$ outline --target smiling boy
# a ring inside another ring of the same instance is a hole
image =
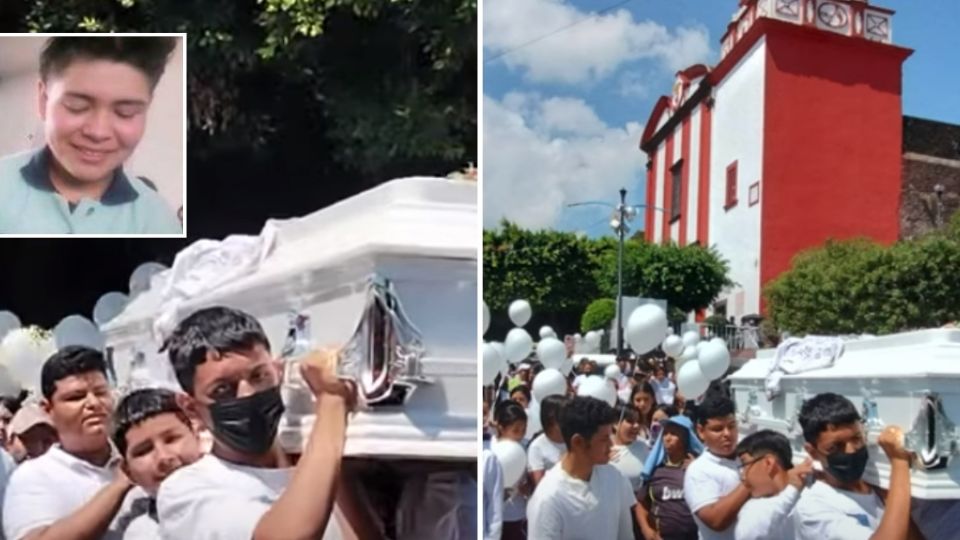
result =
[[[0,234],[179,234],[181,230],[177,217],[158,194],[141,179],[127,177],[122,167],[139,144],[145,132],[147,114],[157,85],[176,42],[171,37],[55,37],[48,40],[41,54],[37,106],[44,128],[45,145],[39,150],[17,154],[0,159]]]

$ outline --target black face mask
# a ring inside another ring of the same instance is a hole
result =
[[[831,454],[826,457],[827,464],[826,469],[832,476],[842,483],[850,483],[859,480],[863,474],[869,457],[866,445],[853,453],[848,454],[843,452]]]
[[[271,448],[277,433],[278,425],[284,409],[279,386],[245,397],[214,402],[209,408],[213,425],[211,429],[214,436],[235,450],[243,453],[256,455],[265,453]]]

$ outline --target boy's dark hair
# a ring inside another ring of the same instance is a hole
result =
[[[520,392],[527,398],[528,403],[531,402],[532,398],[531,392],[528,386],[524,384],[520,384],[513,388],[509,393],[512,396],[516,392]]]
[[[28,390],[21,390],[17,396],[4,396],[0,397],[0,406],[3,406],[11,415],[15,415],[18,412],[22,405],[29,395]]]
[[[80,59],[103,59],[128,64],[142,72],[150,80],[151,89],[155,88],[164,71],[168,59],[176,45],[176,37],[148,36],[137,37],[133,36],[91,36],[89,37],[53,37],[48,39],[40,55],[40,76],[43,81],[47,81],[49,76],[60,74],[74,61]]]
[[[821,393],[804,402],[800,409],[799,420],[805,441],[815,445],[819,434],[827,429],[830,425],[836,426],[849,424],[860,421],[861,417],[853,403],[846,398],[834,393]]]
[[[605,402],[592,397],[578,396],[573,398],[561,409],[559,418],[561,432],[568,451],[571,447],[571,441],[574,435],[579,435],[589,440],[602,426],[616,423],[618,419],[617,412]]]
[[[666,414],[668,418],[671,418],[678,415],[679,413],[678,409],[674,405],[660,404],[655,407],[653,411],[662,411]]]
[[[640,422],[640,410],[631,404],[624,404],[617,407],[618,419],[621,421]]]
[[[506,400],[497,404],[494,411],[494,420],[499,427],[503,428],[519,421],[527,422],[527,414],[520,404],[511,400]]]
[[[52,399],[56,389],[56,383],[67,377],[95,371],[102,373],[106,378],[106,363],[103,355],[100,351],[84,346],[68,346],[59,350],[48,358],[44,363],[41,370],[41,390],[44,397],[48,400]]]
[[[166,340],[161,348],[161,353],[166,350],[179,383],[186,393],[193,395],[196,367],[207,360],[207,354],[211,352],[221,355],[228,353],[247,352],[259,345],[270,351],[269,342],[259,322],[249,314],[235,309],[224,307],[212,307],[199,310],[183,320]]]
[[[114,413],[114,424],[113,441],[120,454],[126,458],[127,445],[126,434],[131,428],[150,418],[161,414],[172,413],[188,427],[192,427],[190,420],[177,403],[173,392],[164,389],[152,388],[135,390],[122,398]]]
[[[769,429],[765,429],[754,433],[744,438],[737,446],[735,451],[735,455],[749,454],[755,460],[765,455],[770,454],[774,455],[783,469],[788,470],[792,468],[792,451],[788,439],[782,434]]]
[[[700,426],[706,425],[709,419],[716,418],[723,418],[735,413],[735,403],[730,399],[721,395],[713,395],[706,398],[697,409],[697,421]]]
[[[545,430],[552,425],[559,422],[560,411],[570,399],[565,396],[557,395],[546,396],[540,403],[540,415],[541,427]]]

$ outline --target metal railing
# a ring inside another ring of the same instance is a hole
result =
[[[702,339],[711,339],[718,336],[724,340],[731,351],[759,349],[761,343],[760,328],[755,326],[719,325],[711,325],[704,323],[681,323],[673,325],[673,330],[678,336],[690,330],[698,332]]]

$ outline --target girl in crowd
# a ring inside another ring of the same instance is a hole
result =
[[[648,382],[643,382],[634,386],[631,392],[628,403],[634,407],[639,414],[640,434],[641,439],[647,442],[648,446],[654,442],[650,435],[653,414],[656,404],[656,395],[653,386]]]
[[[505,486],[507,499],[503,507],[503,517],[502,536],[503,540],[522,540],[526,538],[526,512],[527,498],[531,491],[528,477],[525,473],[518,483],[514,486]],[[513,401],[500,402],[495,408],[494,419],[496,424],[497,440],[511,440],[526,447],[525,435],[527,427],[527,416],[523,406]]]
[[[540,420],[544,431],[533,439],[528,450],[528,468],[533,486],[537,485],[543,477],[545,473],[559,461],[566,450],[559,424],[559,414],[561,407],[570,399],[564,396],[552,395],[545,398],[540,404]]]
[[[694,434],[692,422],[686,416],[674,416],[663,422],[663,430],[650,453],[644,466],[643,475],[645,483],[643,496],[639,498],[640,504],[635,506],[636,516],[644,538],[648,540],[697,540],[699,534],[696,523],[683,497],[683,488],[685,469],[694,458],[703,451],[703,446]]]
[[[643,481],[642,474],[644,465],[649,451],[649,447],[645,440],[639,440],[640,428],[640,413],[633,405],[624,405],[619,408],[620,421],[616,424],[613,436],[613,446],[611,450],[610,464],[617,468],[630,483],[634,493],[640,494]]]
[[[529,387],[524,384],[519,384],[510,390],[510,394],[509,399],[519,404],[525,411],[529,409],[531,398],[531,393]]]

